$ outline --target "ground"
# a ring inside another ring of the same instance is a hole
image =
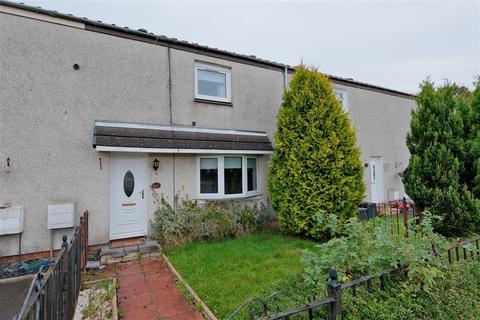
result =
[[[199,242],[191,244],[172,250],[167,250],[167,255],[174,266],[211,310],[221,319],[227,318],[238,306],[248,298],[257,294],[277,281],[303,269],[300,259],[303,249],[312,248],[316,243],[308,240],[271,234],[263,234],[236,239],[232,239],[216,242]]]
[[[24,277],[12,278],[0,281],[0,320],[10,320],[13,316],[17,315],[21,308],[23,302],[28,292],[30,286],[32,282],[33,276],[22,276]]]
[[[118,311],[121,316],[122,320],[152,319],[173,320],[201,320],[202,318],[193,305],[185,299],[181,292],[177,287],[175,279],[163,260],[155,260],[139,259],[131,262],[119,264],[113,269],[119,282],[117,294],[118,300]]]

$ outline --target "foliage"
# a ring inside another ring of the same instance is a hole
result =
[[[404,183],[407,194],[415,201],[416,206],[422,209],[427,209],[443,219],[436,220],[435,230],[447,236],[463,235],[474,231],[480,220],[480,203],[472,194],[471,189],[472,183],[467,183],[466,179],[472,179],[476,176],[472,172],[466,173],[473,165],[468,163],[467,159],[475,156],[473,144],[467,143],[466,136],[473,116],[467,101],[478,101],[474,99],[467,99],[455,85],[448,84],[442,87],[435,88],[432,82],[427,81],[422,84],[421,91],[417,100],[418,108],[412,111],[410,127],[411,131],[407,134],[407,145],[411,154],[409,165],[404,174]]]
[[[279,217],[280,227],[286,231],[319,239],[324,239],[330,236],[325,225],[316,224],[315,217],[320,210],[335,214],[341,223],[356,214],[358,204],[362,200],[365,189],[362,179],[363,171],[359,157],[360,153],[356,145],[355,133],[348,116],[335,96],[328,78],[314,69],[302,66],[297,68],[289,89],[284,95],[284,99],[278,115],[278,129],[274,136],[275,148],[270,165],[268,188],[273,207]]]
[[[462,319],[478,319],[480,308],[480,262],[475,261],[462,264],[455,264],[445,269],[444,277],[437,279],[435,286],[426,291],[409,285],[408,280],[400,276],[392,274],[386,280],[386,291],[381,291],[378,279],[372,283],[373,292],[369,293],[365,285],[356,287],[357,296],[353,298],[351,289],[342,290],[342,319],[380,319],[384,320],[435,319],[441,320]],[[292,274],[291,276],[281,279],[268,288],[261,291],[258,296],[262,298],[266,297],[273,292],[281,292],[282,294],[276,301],[275,307],[282,311],[291,309],[304,305],[309,299],[313,292],[317,293],[316,301],[326,297],[326,286],[315,287],[302,280],[302,274]],[[315,319],[324,319],[328,308],[326,306],[315,309]],[[289,319],[305,319],[305,313],[298,316],[293,316]],[[237,319],[249,319],[247,314]]]
[[[344,295],[344,306],[343,319],[440,319],[477,319],[480,312],[480,269],[480,262],[470,262],[462,265],[453,265],[445,271],[445,276],[437,280],[434,287],[427,291],[419,291],[403,282],[390,283],[386,291],[376,290],[373,294],[369,294],[363,290],[356,299],[347,294]]]
[[[307,283],[314,285],[324,284],[330,268],[336,268],[340,279],[345,281],[369,274],[375,274],[383,270],[403,266],[408,266],[408,277],[413,284],[420,284],[425,289],[432,287],[437,277],[441,276],[441,261],[432,254],[432,245],[438,250],[445,247],[445,240],[433,232],[431,217],[428,212],[423,215],[422,220],[417,224],[415,219],[410,220],[409,231],[410,237],[403,239],[393,236],[392,224],[383,220],[371,230],[356,218],[349,219],[345,225],[340,225],[335,215],[329,215],[327,225],[337,237],[324,244],[318,246],[313,250],[307,251],[302,259],[305,264],[305,276]],[[318,219],[324,219],[324,215],[319,215]]]
[[[300,260],[302,250],[315,247],[312,241],[272,234],[260,234],[236,239],[231,239],[215,242],[197,242],[173,249],[169,249],[166,253],[169,259],[182,276],[214,313],[220,319],[225,319],[243,302],[252,296],[256,295],[264,289],[269,288],[277,281],[302,271],[303,266]]]
[[[173,207],[162,197],[157,197],[155,201],[157,208],[154,214],[154,219],[152,222],[152,229],[153,237],[159,241],[165,246],[175,246],[186,243],[199,240],[219,240],[231,237],[238,237],[247,235],[267,228],[268,220],[270,213],[262,204],[259,208],[255,203],[251,206],[229,203],[209,202],[201,205],[194,201],[185,200],[174,197],[175,207]]]
[[[82,319],[112,319],[112,304],[113,298],[116,293],[116,289],[111,278],[106,278],[104,279],[83,284],[82,292],[79,294],[82,296],[86,296],[86,305],[80,305],[82,317]]]
[[[465,183],[473,193],[475,197],[480,198],[480,81],[476,83],[476,87],[470,99],[466,98],[461,98],[462,113],[465,119],[465,133],[466,137],[464,161],[464,171],[461,177]]]

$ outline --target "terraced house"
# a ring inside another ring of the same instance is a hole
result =
[[[0,204],[9,208],[0,210],[0,256],[50,250],[70,228],[84,209],[90,210],[90,244],[102,244],[114,239],[148,235],[150,218],[155,210],[154,195],[162,195],[171,202],[175,195],[204,201],[257,201],[268,205],[266,179],[278,109],[295,67],[156,35],[145,30],[136,30],[24,5],[0,1]],[[365,172],[366,201],[381,202],[404,197],[400,174],[407,166],[409,155],[405,142],[411,110],[415,107],[414,97],[409,94],[347,79],[330,76],[335,91],[355,126]]]

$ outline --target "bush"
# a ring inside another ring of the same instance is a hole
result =
[[[408,266],[408,273],[411,283],[418,284],[425,289],[433,286],[437,276],[441,276],[441,260],[432,255],[432,246],[435,246],[436,250],[443,250],[446,244],[444,239],[433,232],[432,223],[429,214],[425,213],[421,222],[415,225],[415,219],[410,220],[409,230],[410,238],[393,237],[394,231],[390,222],[382,219],[378,226],[370,227],[356,218],[351,218],[344,226],[339,225],[335,215],[328,216],[328,226],[337,237],[324,244],[317,245],[316,249],[307,251],[302,259],[305,264],[305,278],[308,284],[324,286],[330,268],[336,268],[341,280],[348,281],[369,274],[375,274],[386,269],[402,266]],[[323,219],[324,215],[320,215],[318,219]]]
[[[470,115],[472,113],[466,99],[459,92],[455,85],[447,85],[436,89],[432,82],[426,81],[422,86],[417,100],[418,108],[412,111],[410,127],[411,131],[407,136],[407,145],[411,154],[409,165],[404,174],[404,183],[407,194],[414,200],[417,207],[428,210],[443,219],[436,221],[435,230],[447,236],[456,236],[468,234],[477,229],[480,218],[480,203],[472,194],[471,186],[476,184],[472,181],[465,181],[466,178],[474,180],[476,175],[473,162],[480,153],[476,151],[474,139],[468,139],[469,135],[476,131],[475,126],[471,127]]]
[[[153,238],[161,242],[163,246],[172,247],[198,240],[219,240],[231,237],[238,237],[248,235],[258,231],[266,229],[269,221],[270,212],[261,204],[260,208],[255,204],[251,206],[241,205],[238,203],[226,203],[208,202],[200,206],[197,202],[181,199],[175,196],[175,209],[162,197],[157,197],[155,201],[157,208],[154,214],[154,219],[152,223]]]
[[[327,239],[330,235],[325,225],[318,224],[315,217],[319,212],[328,212],[336,215],[339,221],[343,222],[357,214],[357,207],[364,195],[365,188],[362,180],[363,170],[360,160],[360,153],[356,145],[356,138],[348,116],[335,96],[328,78],[314,69],[302,67],[297,68],[289,89],[285,94],[278,116],[278,129],[274,136],[275,148],[270,165],[268,189],[273,208],[279,216],[280,227],[286,231],[319,239]]]

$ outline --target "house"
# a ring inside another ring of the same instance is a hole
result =
[[[61,235],[71,232],[71,216],[78,217],[84,209],[90,210],[90,244],[102,244],[114,239],[146,235],[154,209],[154,194],[162,195],[171,201],[176,194],[190,199],[255,201],[267,203],[266,178],[277,114],[283,94],[294,71],[291,66],[156,35],[142,29],[136,30],[25,5],[0,1],[0,202],[23,208],[24,223],[21,234],[0,235],[0,256],[46,251],[59,244]],[[416,106],[413,95],[347,79],[331,76],[335,91],[355,126],[365,168],[366,201],[383,202],[404,196],[400,174],[405,168],[410,157],[405,142],[411,110]]]

